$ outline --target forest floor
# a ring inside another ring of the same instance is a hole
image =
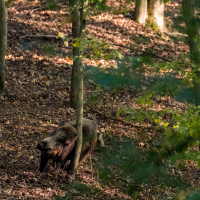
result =
[[[0,124],[1,138],[0,147],[1,151],[0,164],[0,199],[53,199],[58,195],[62,196],[70,192],[72,196],[65,199],[132,199],[125,191],[129,181],[120,182],[117,177],[113,178],[113,183],[104,183],[96,167],[92,169],[89,160],[79,168],[76,179],[80,183],[86,184],[86,189],[77,191],[71,189],[66,190],[66,185],[70,182],[67,173],[62,170],[57,174],[49,164],[44,173],[39,173],[40,152],[36,150],[37,142],[42,138],[46,137],[48,133],[56,129],[61,121],[67,121],[74,120],[77,112],[69,106],[70,77],[71,73],[70,60],[72,56],[72,46],[65,47],[61,40],[53,38],[43,38],[39,41],[32,37],[26,37],[32,35],[52,35],[57,36],[60,31],[71,37],[71,24],[65,22],[69,14],[65,14],[66,6],[60,5],[61,12],[50,11],[38,1],[15,1],[7,6],[8,18],[8,41],[6,57],[6,87],[9,94],[0,99]],[[163,38],[151,28],[142,26],[133,21],[131,11],[128,15],[120,14],[116,15],[106,12],[90,17],[87,22],[87,33],[109,44],[114,44],[114,48],[121,51],[125,55],[141,56],[142,51],[149,51],[153,52],[152,56],[158,61],[163,61],[157,56],[170,60],[174,60],[180,55],[189,51],[188,46],[184,44],[185,35],[175,35],[171,36],[166,34]],[[122,105],[130,108],[135,107],[139,109],[140,105],[135,103],[136,98],[143,92],[138,90],[124,86],[116,91],[107,89],[100,89],[98,101],[91,106],[91,110],[85,108],[84,117],[97,120],[98,126],[98,132],[104,133],[105,139],[105,149],[115,152],[119,147],[123,146],[122,142],[126,137],[128,141],[134,139],[134,144],[142,151],[147,151],[153,140],[161,133],[155,130],[139,128],[109,118],[108,116],[115,118],[117,109]],[[170,198],[176,192],[174,188],[162,188],[161,186],[150,183],[143,185],[137,186],[139,193],[137,199],[159,199]],[[177,3],[167,4],[165,13],[166,31],[184,33],[184,24],[179,21],[181,5]],[[199,171],[194,163],[188,162],[185,167],[181,178],[191,183],[191,187],[196,187],[200,184]],[[169,108],[173,110],[185,109],[186,103],[181,103],[173,99],[162,97],[153,102],[152,109],[157,110]],[[83,64],[97,66],[101,63],[101,67],[112,66],[116,67],[118,63],[114,60],[94,59],[83,59]],[[84,89],[85,104],[96,89],[96,85],[86,81]],[[92,160],[97,166],[99,162],[103,162],[101,155],[101,147],[96,147]],[[172,167],[170,175],[178,176]],[[89,188],[93,188],[86,194],[82,194]],[[120,140],[115,142],[115,135]],[[120,158],[117,162],[124,162]],[[125,48],[131,46],[135,49]]]

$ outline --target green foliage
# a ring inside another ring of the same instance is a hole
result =
[[[46,46],[45,44],[42,50],[47,54],[50,55],[54,55],[55,53],[55,49],[54,45],[50,44],[46,44]]]
[[[189,194],[188,193],[185,199],[186,200],[199,200],[200,198],[200,189],[196,189],[196,190],[188,192]]]
[[[59,32],[58,36],[62,38],[63,41],[65,46],[68,47],[68,37],[63,33]]]
[[[100,150],[100,154],[99,159],[95,165],[94,168],[99,171],[99,183],[102,185],[114,185],[117,187],[121,188],[121,190],[131,196],[132,199],[137,199],[141,197],[140,195],[142,192],[142,187],[147,184],[150,187],[158,187],[160,188],[171,187],[177,190],[180,188],[186,188],[188,183],[184,183],[179,177],[174,178],[168,174],[168,169],[169,163],[168,158],[170,155],[168,151],[161,146],[159,149],[158,145],[155,150],[155,148],[148,151],[144,151],[140,148],[136,147],[131,139],[123,138],[119,141],[118,139],[113,137],[109,137],[106,142],[108,147]],[[163,195],[165,191],[163,188]],[[156,193],[153,195],[157,195]]]
[[[66,188],[67,193],[66,194],[64,197],[58,197],[55,199],[62,200],[62,199],[65,200],[78,199],[76,198],[82,196],[86,198],[88,198],[86,197],[92,195],[92,196],[100,192],[101,191],[98,187],[94,186],[89,187],[86,185],[82,183],[78,182],[74,182],[72,183],[67,185]]]
[[[175,112],[174,113],[173,111],[172,116],[175,122],[173,125],[173,127],[167,127],[165,133],[168,143],[175,145],[179,144],[180,143],[186,143],[186,145],[183,149],[183,151],[188,149],[186,148],[188,147],[192,147],[199,144],[200,140],[200,118],[199,114],[200,110],[200,107],[188,107],[185,112],[179,112],[181,113]]]
[[[150,19],[145,23],[146,26],[151,28],[158,32],[159,32],[159,29],[157,24],[155,23]]]
[[[91,66],[86,66],[86,70],[88,70],[90,78],[91,77],[92,77],[94,82],[100,85],[113,88],[116,88],[120,86],[126,85],[130,85],[135,87],[138,88],[142,85],[142,81],[140,77],[140,68],[146,60],[146,58],[130,57],[126,58],[125,58],[118,63],[118,68],[115,68],[112,66],[108,68],[95,68]],[[117,56],[121,58],[121,54],[119,52],[115,52],[115,55],[118,54]]]
[[[111,59],[116,59],[123,60],[124,58],[124,57],[121,52],[114,49],[109,49],[113,47],[113,45],[110,45],[96,38],[91,35],[87,35],[87,39],[81,39],[81,41],[76,41],[75,45],[80,46],[81,43],[81,47],[82,53],[84,56],[82,57],[86,57],[89,55],[85,54],[84,54],[88,49],[92,48],[93,54],[94,55],[90,55],[90,58],[93,59],[97,57],[99,58],[103,58],[107,60]]]

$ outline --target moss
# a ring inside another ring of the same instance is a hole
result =
[[[148,16],[148,19],[146,23],[146,26],[151,28],[158,32],[160,32],[158,26],[154,21],[152,17],[153,16]]]

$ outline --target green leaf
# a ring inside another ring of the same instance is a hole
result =
[[[132,119],[130,115],[129,115],[125,117],[125,122],[131,122]]]
[[[106,54],[106,58],[104,59],[109,60],[110,58],[110,54]]]
[[[152,102],[149,98],[146,102],[146,104],[150,106]]]
[[[65,41],[64,44],[67,48],[68,46],[68,41]]]
[[[116,118],[117,117],[121,114],[122,110],[120,109],[119,109],[116,114]]]
[[[90,39],[93,39],[93,36],[92,35],[88,35],[86,36]]]

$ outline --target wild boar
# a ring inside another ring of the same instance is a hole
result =
[[[77,121],[72,121],[70,122],[63,122],[61,123],[59,128],[51,133],[45,138],[38,143],[37,147],[41,152],[41,159],[39,171],[43,172],[44,169],[48,161],[48,160],[52,159],[53,161],[54,168],[58,170],[62,167],[66,166],[74,157],[75,155],[75,150],[77,137],[76,122]],[[97,126],[96,121],[83,118],[83,124],[82,128],[83,136],[83,142],[80,159],[80,162],[83,162],[90,154],[97,141]]]

